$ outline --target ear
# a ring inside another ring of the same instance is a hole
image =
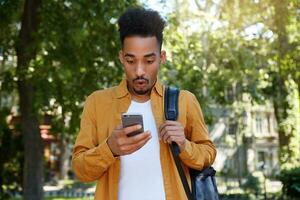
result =
[[[160,54],[160,64],[164,64],[166,61],[166,51],[164,50],[162,50]]]
[[[122,64],[124,64],[123,51],[121,49],[119,52],[119,59]]]

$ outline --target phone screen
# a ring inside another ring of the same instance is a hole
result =
[[[140,114],[127,113],[123,113],[122,116],[122,122],[123,128],[131,126],[140,124],[142,127],[142,128],[136,131],[132,132],[126,135],[130,137],[144,132],[143,121],[143,116]]]

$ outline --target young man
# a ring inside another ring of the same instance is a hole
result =
[[[157,78],[159,67],[166,59],[166,52],[161,50],[163,38],[164,21],[157,12],[140,8],[127,10],[120,18],[118,22],[122,48],[119,54],[119,58],[124,67],[126,77],[118,86],[92,93],[87,99],[82,115],[80,132],[75,143],[72,162],[74,171],[78,178],[83,181],[97,181],[95,200],[160,200],[187,199],[168,144],[174,141],[180,146],[180,157],[189,181],[188,167],[200,170],[212,164],[216,155],[215,147],[209,138],[208,133],[199,104],[192,93],[182,90],[179,96],[179,112],[178,121],[165,121],[164,116],[164,88]],[[131,137],[126,135],[141,128],[137,125],[122,129],[121,116],[124,112],[142,113],[145,132]]]

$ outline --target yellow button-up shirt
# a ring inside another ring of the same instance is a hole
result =
[[[118,200],[118,186],[120,171],[120,157],[114,157],[107,143],[107,139],[110,135],[117,125],[121,124],[121,113],[126,112],[130,106],[131,100],[131,96],[127,88],[127,83],[125,79],[118,86],[103,90],[96,91],[87,97],[81,118],[80,131],[76,140],[73,152],[72,164],[74,172],[79,180],[87,182],[92,181],[97,181],[95,196],[95,200]],[[216,153],[215,147],[209,138],[207,128],[205,124],[200,106],[194,95],[188,91],[182,90],[179,95],[179,112],[178,121],[183,125],[185,133],[186,139],[185,149],[180,154],[180,158],[183,164],[185,173],[190,185],[190,177],[188,171],[188,167],[201,170],[203,168],[211,165],[215,159]],[[187,200],[178,172],[168,145],[160,139],[160,156],[166,200]],[[157,81],[151,92],[151,105],[157,128],[161,126],[165,120],[164,115],[164,87]]]

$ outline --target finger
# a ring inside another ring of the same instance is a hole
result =
[[[120,147],[120,150],[126,154],[130,153],[131,152],[136,151],[139,147],[140,149],[142,145],[143,147],[143,143],[144,144],[150,139],[152,138],[150,137],[146,137],[148,138],[144,138],[144,139],[139,141],[135,143],[132,143],[124,145]]]
[[[174,121],[166,120],[165,123],[169,125],[180,125],[180,122],[176,121]]]
[[[164,130],[169,131],[181,130],[181,127],[177,126],[172,126],[168,125],[164,127]]]
[[[166,131],[163,132],[165,133],[161,136],[161,139],[165,144],[167,139],[170,135],[170,132]]]
[[[171,136],[179,136],[179,132],[177,131],[165,131],[167,132],[163,135],[162,140],[166,143],[168,138]]]
[[[116,136],[117,140],[116,138],[116,144],[120,147],[125,145],[137,143],[140,140],[147,137],[151,136],[151,132],[149,131],[147,131],[143,133],[130,137],[127,136],[127,134],[124,134],[124,131],[120,131],[119,133],[118,130]]]
[[[126,135],[130,133],[141,129],[142,127],[139,123],[138,125],[128,126],[130,127],[123,128],[124,134]]]
[[[176,135],[172,135],[168,137],[166,141],[167,143],[171,144],[172,142],[176,142],[178,144],[183,143],[181,142],[185,139],[181,136]]]
[[[142,140],[137,143],[129,145],[125,147],[126,151],[125,152],[126,154],[130,154],[138,150],[144,146],[151,138],[150,136],[149,138],[147,138],[144,140]]]
[[[166,133],[166,129],[165,129],[167,125],[168,124],[164,123],[160,126],[159,131],[159,139],[161,139],[164,135]]]
[[[180,131],[183,129],[181,127],[175,126],[170,126],[168,125],[164,127],[159,133],[159,137],[160,139],[164,137],[165,134],[169,131]]]
[[[160,126],[159,130],[161,130],[167,126],[177,126],[175,125],[180,126],[182,125],[180,123],[176,121],[171,121],[167,120]]]
[[[166,134],[167,134],[169,130],[168,131],[167,126],[166,126],[160,131],[159,135],[159,139],[160,139],[164,138]]]
[[[159,127],[159,132],[161,132],[168,124],[165,122]]]
[[[136,136],[128,137],[126,138],[127,144],[133,144],[140,143],[138,142],[148,139],[146,138],[151,138],[151,132],[149,131],[145,131],[147,132],[144,132],[140,134],[134,135]]]
[[[115,129],[112,133],[112,136],[117,137],[115,138],[120,138],[122,136],[123,130],[122,125],[118,125],[118,127],[117,125]]]
[[[163,138],[166,133],[166,130],[164,128],[160,130],[159,133],[159,139],[160,141],[162,137]]]

